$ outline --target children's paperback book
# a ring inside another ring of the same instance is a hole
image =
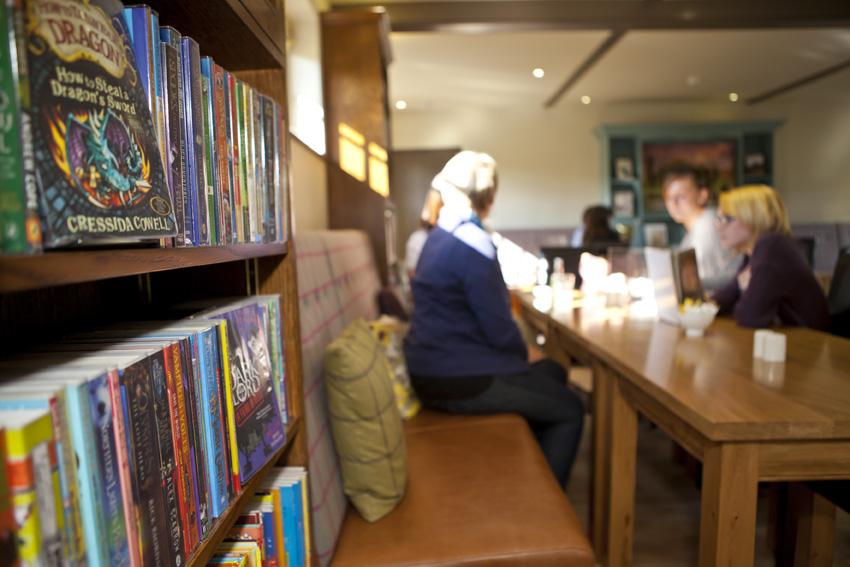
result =
[[[25,109],[32,119],[32,134],[45,246],[161,238],[175,235],[175,220],[153,120],[142,85],[122,11],[123,5],[115,0],[25,0],[26,45],[29,67],[30,107]]]

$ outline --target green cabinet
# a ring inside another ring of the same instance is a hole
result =
[[[670,218],[664,205],[661,185],[665,171],[672,165],[684,163],[706,168],[714,201],[720,191],[744,184],[772,184],[774,167],[773,132],[781,125],[781,121],[759,122],[689,123],[603,125],[594,130],[601,143],[602,186],[602,201],[612,207],[615,227],[626,234],[633,246],[656,244],[653,235],[666,233],[666,239],[671,244],[679,243],[684,234],[684,228]]]

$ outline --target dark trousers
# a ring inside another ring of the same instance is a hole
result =
[[[554,474],[561,486],[565,486],[579,445],[583,425],[584,407],[577,395],[566,387],[566,372],[560,365],[547,358],[531,365],[527,373],[494,375],[491,384],[482,392],[466,399],[436,400],[420,399],[425,406],[456,414],[477,414],[516,413],[526,418]]]

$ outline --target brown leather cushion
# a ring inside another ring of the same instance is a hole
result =
[[[331,567],[378,567],[427,566],[502,567],[594,566],[593,553],[579,520],[551,472],[526,422],[520,416],[510,415],[463,417],[425,411],[405,425],[408,456],[408,490],[397,508],[375,524],[368,524],[349,506]]]

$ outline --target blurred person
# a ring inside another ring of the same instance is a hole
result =
[[[698,270],[704,288],[709,291],[721,288],[734,278],[742,258],[723,247],[714,223],[717,214],[715,208],[707,206],[710,196],[707,175],[703,170],[689,165],[680,165],[673,167],[666,172],[663,183],[663,192],[665,204],[668,212],[674,221],[683,225],[687,231],[677,249],[681,250],[694,249],[696,254]]]
[[[752,185],[737,188],[721,195],[716,223],[720,239],[724,247],[745,254],[736,277],[726,286],[715,293],[712,298],[719,305],[721,314],[733,312],[737,323],[746,327],[769,327],[780,324],[825,330],[828,326],[829,316],[826,298],[809,265],[796,243],[790,236],[790,227],[784,203],[774,189],[763,185]]]
[[[581,401],[567,386],[566,372],[559,364],[547,359],[530,362],[528,349],[512,316],[509,296],[491,237],[482,224],[492,207],[497,185],[497,166],[492,157],[483,153],[464,151],[452,157],[434,180],[433,187],[440,190],[444,203],[436,227],[429,233],[411,283],[415,301],[410,329],[404,341],[405,356],[414,389],[424,405],[456,414],[487,414],[509,412],[520,414],[528,421],[558,482],[565,487],[580,439],[584,412]]]
[[[616,244],[620,242],[620,234],[611,228],[610,223],[612,216],[612,212],[610,208],[600,205],[587,208],[584,214],[584,224],[585,228],[582,237],[582,247],[589,248],[593,248],[601,244]]]
[[[428,190],[419,219],[419,226],[409,237],[406,243],[405,250],[405,268],[409,277],[413,277],[420,254],[428,235],[436,224],[441,209],[443,204],[440,192],[432,187]]]

